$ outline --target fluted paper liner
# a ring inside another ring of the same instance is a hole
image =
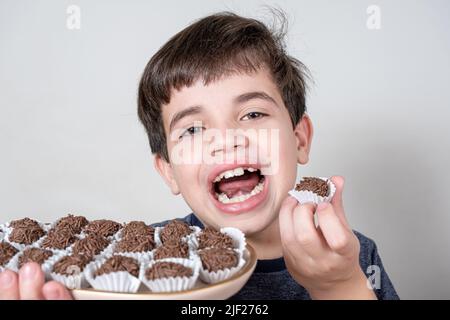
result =
[[[109,257],[104,257],[103,259],[91,262],[85,267],[84,273],[86,280],[93,288],[97,290],[117,292],[128,293],[136,293],[138,290],[141,282],[139,278],[135,277],[126,271],[119,271],[101,275],[97,276],[93,275]]]
[[[201,265],[200,270],[200,279],[205,282],[210,284],[220,282],[230,278],[238,272],[244,266],[246,261],[243,256],[243,252],[237,249],[233,249],[238,255],[238,263],[236,267],[223,269],[217,271],[211,272],[203,268],[203,264],[200,261]],[[200,260],[200,256],[199,259]]]
[[[190,259],[170,258],[150,262],[147,264],[144,263],[141,268],[140,277],[141,281],[153,292],[174,292],[188,290],[194,287],[199,275],[200,263],[199,259],[188,260]],[[193,275],[190,277],[175,277],[163,278],[152,280],[148,280],[145,275],[146,270],[152,267],[155,263],[159,263],[162,262],[171,262],[178,263],[193,270]]]
[[[86,279],[84,274],[82,270],[80,273],[68,276],[59,274],[54,272],[53,271],[53,264],[51,269],[50,276],[52,279],[61,283],[69,289],[78,289],[87,288],[89,284],[86,280]]]

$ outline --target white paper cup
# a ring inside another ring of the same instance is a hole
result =
[[[200,264],[198,260],[194,260],[174,258],[170,258],[166,259],[162,259],[157,261],[152,261],[146,264],[143,264],[141,269],[140,276],[141,281],[153,292],[174,292],[188,290],[194,287],[199,275]],[[146,270],[152,267],[155,263],[159,263],[162,262],[171,262],[178,263],[193,270],[193,275],[190,277],[177,277],[163,278],[152,280],[148,280],[145,275]]]
[[[217,283],[228,279],[237,273],[244,266],[246,261],[243,256],[243,252],[237,249],[233,249],[238,255],[238,262],[237,266],[216,271],[212,272],[204,268],[202,263],[200,257],[198,257],[200,264],[200,279],[205,282],[209,284]]]
[[[52,261],[50,268],[49,267],[50,278],[61,283],[69,289],[80,289],[87,288],[89,285],[87,281],[83,272],[87,265],[81,271],[77,266],[73,266],[73,275],[64,275],[57,273],[53,271],[54,266],[58,261],[59,259],[53,262]]]
[[[87,265],[84,271],[84,273],[86,280],[93,288],[97,290],[117,292],[128,293],[136,293],[138,290],[141,282],[138,277],[135,277],[126,271],[122,271],[114,272],[97,276],[94,275],[96,270],[98,270],[109,257],[104,257],[102,260],[94,261]],[[139,262],[140,270],[142,265]]]

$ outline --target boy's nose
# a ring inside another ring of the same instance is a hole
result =
[[[219,135],[213,139],[212,144],[210,147],[211,152],[211,156],[215,156],[221,153],[225,154],[237,152],[235,150],[240,148],[245,150],[249,144],[249,140],[248,136],[244,133],[233,130],[229,130],[227,131],[221,131]]]

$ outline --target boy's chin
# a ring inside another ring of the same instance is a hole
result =
[[[263,210],[256,213],[252,212],[247,214],[233,215],[221,213],[220,218],[215,221],[215,223],[219,223],[219,227],[232,227],[240,229],[244,234],[248,237],[254,234],[260,233],[270,227],[273,223],[277,223],[275,218],[271,212],[265,212]]]

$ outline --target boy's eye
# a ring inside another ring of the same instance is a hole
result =
[[[267,116],[267,114],[259,112],[253,111],[248,113],[241,118],[241,120],[248,120],[262,117]]]
[[[188,136],[193,135],[200,132],[202,129],[203,131],[203,127],[196,126],[192,126],[185,130],[183,132],[180,136],[179,138],[181,138],[185,136]]]

